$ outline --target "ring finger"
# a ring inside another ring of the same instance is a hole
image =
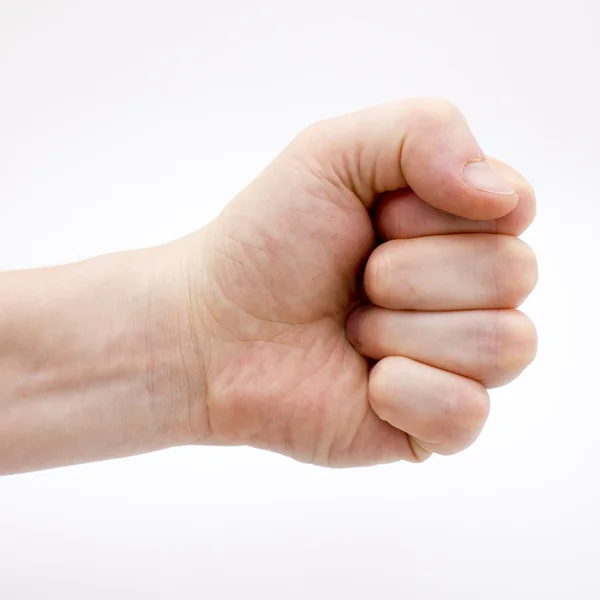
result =
[[[529,318],[519,311],[511,310],[494,310],[443,312],[395,311],[369,306],[354,311],[349,318],[347,324],[348,337],[362,355],[378,360],[388,356],[401,356],[476,380],[489,388],[506,384],[520,374],[533,360],[537,346],[536,330]]]

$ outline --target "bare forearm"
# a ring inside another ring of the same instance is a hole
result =
[[[172,326],[171,314],[173,298],[162,291],[178,273],[169,274],[159,252],[149,250],[102,257],[67,266],[1,274],[0,279],[0,473],[10,473],[146,452],[186,442],[188,418],[186,401],[180,379],[184,378],[178,346],[172,338],[180,334]]]
[[[491,402],[486,388],[505,384],[519,374],[534,358],[537,340],[534,325],[516,309],[536,285],[537,267],[532,249],[516,238],[534,218],[536,201],[530,186],[513,168],[485,157],[458,109],[441,101],[421,100],[383,106],[318,124],[297,137],[210,225],[173,244],[156,249],[106,257],[64,268],[0,275],[0,471],[11,472],[137,453],[190,442],[254,445],[322,465],[353,466],[400,460],[422,461],[432,453],[450,454],[470,446],[482,429]],[[373,201],[383,193],[372,222]],[[375,239],[389,240],[375,248]]]

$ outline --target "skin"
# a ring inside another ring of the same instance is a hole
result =
[[[0,471],[11,473],[137,453],[184,444],[252,445],[323,466],[358,466],[401,460],[420,462],[434,453],[451,454],[471,445],[481,430],[490,409],[487,388],[509,383],[535,358],[536,332],[528,318],[516,309],[536,285],[537,271],[533,251],[517,238],[534,218],[535,202],[531,186],[513,168],[484,156],[459,110],[445,101],[424,99],[390,104],[316,124],[298,136],[211,224],[191,235],[160,247],[101,257],[68,266],[1,274],[0,325]],[[497,176],[491,192],[479,188],[489,165]]]

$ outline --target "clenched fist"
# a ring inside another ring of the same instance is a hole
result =
[[[518,237],[532,221],[535,211],[533,190],[514,169],[483,154],[459,110],[441,100],[416,100],[383,106],[317,124],[299,135],[214,221],[200,231],[162,247],[103,257],[64,267],[4,274],[0,316],[0,470],[10,472],[129,454],[189,443],[250,445],[283,453],[302,461],[331,466],[365,465],[396,460],[422,461],[434,453],[452,454],[471,444],[482,428],[489,410],[488,388],[508,383],[530,363],[536,351],[536,331],[527,317],[516,309],[534,288],[537,275],[535,256]]]
[[[203,379],[203,396],[191,399],[191,424],[198,440],[221,444],[247,444],[284,453],[300,460],[334,466],[362,465],[402,459],[421,461],[432,452],[449,454],[465,448],[478,436],[489,411],[487,388],[507,383],[532,361],[536,347],[536,331],[527,316],[515,310],[533,289],[537,275],[535,256],[518,237],[534,217],[534,195],[528,183],[513,169],[483,154],[459,111],[444,101],[420,100],[384,106],[318,124],[303,133],[204,230],[186,239],[192,340],[198,338],[197,365],[188,362],[188,370]]]

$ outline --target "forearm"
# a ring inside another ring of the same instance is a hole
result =
[[[173,279],[182,276],[164,261],[165,254],[154,249],[106,256],[66,266],[0,274],[0,473],[11,473],[146,452],[188,442],[191,438],[187,394],[201,394],[201,382],[189,383],[182,357],[181,331],[172,325],[178,299],[173,293]]]

